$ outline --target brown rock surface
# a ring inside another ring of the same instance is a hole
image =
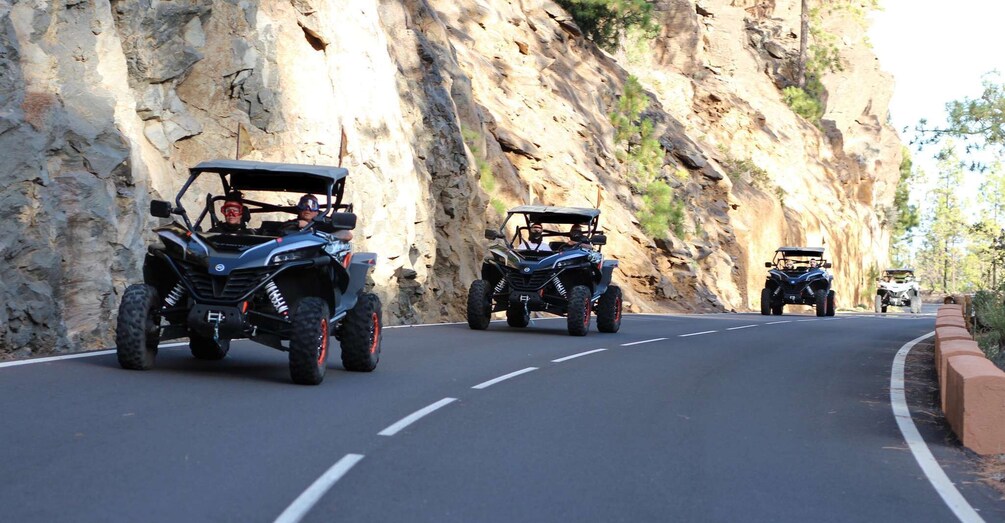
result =
[[[881,211],[892,203],[901,145],[885,121],[892,80],[879,71],[854,22],[835,17],[830,30],[841,32],[845,71],[825,77],[829,104],[820,129],[790,112],[778,90],[792,73],[799,2],[778,0],[773,7],[735,0],[660,0],[656,7],[665,29],[648,54],[627,51],[611,56],[584,39],[568,14],[550,0],[259,1],[185,0],[0,2],[0,163],[0,207],[9,218],[0,237],[0,353],[21,355],[109,346],[120,292],[137,279],[152,220],[145,213],[150,198],[173,195],[185,178],[185,169],[200,160],[232,156],[239,122],[250,128],[253,159],[335,165],[344,144],[350,196],[360,214],[357,247],[381,253],[373,281],[392,323],[460,319],[467,284],[477,276],[484,247],[481,230],[498,219],[488,201],[516,205],[532,197],[545,204],[593,206],[598,185],[604,187],[603,221],[610,240],[605,252],[623,262],[615,275],[634,311],[741,311],[756,306],[764,273],[761,265],[780,244],[825,245],[834,265],[838,304],[845,307],[866,301],[868,268],[885,266],[889,232]],[[686,235],[647,239],[634,217],[642,201],[625,184],[608,117],[629,74],[638,75],[653,101],[646,114],[655,121],[665,155],[663,174],[686,204]],[[729,169],[738,160],[748,160],[766,173],[770,186]],[[497,187],[488,194],[478,182],[484,164],[491,168]],[[784,204],[774,187],[784,187]]]

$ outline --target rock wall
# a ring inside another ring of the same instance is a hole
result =
[[[778,90],[791,76],[799,2],[661,0],[656,6],[665,30],[647,53],[629,49],[612,57],[585,40],[568,14],[550,0],[296,0],[271,2],[215,0],[55,0],[13,3],[0,0],[0,209],[7,216],[0,239],[0,358],[110,346],[119,293],[138,279],[153,220],[145,212],[151,198],[171,196],[186,178],[186,168],[204,159],[233,157],[239,124],[250,130],[250,159],[328,164],[342,163],[350,170],[349,195],[360,217],[356,246],[381,253],[374,279],[390,323],[460,320],[467,284],[478,275],[484,246],[481,231],[500,218],[492,206],[526,203],[593,206],[603,186],[603,223],[611,240],[605,252],[623,262],[614,279],[623,284],[632,311],[745,310],[757,304],[764,262],[779,244],[825,244],[834,259],[840,306],[860,302],[868,267],[884,264],[890,234],[880,212],[893,201],[900,145],[885,119],[891,84],[861,40],[861,27],[838,16],[827,21],[840,34],[845,71],[826,77],[828,110],[819,129],[789,111]],[[635,217],[642,200],[626,185],[608,117],[630,73],[640,78],[652,101],[645,115],[655,122],[665,153],[663,176],[687,204],[685,237],[646,238]],[[736,160],[747,160],[769,175],[770,186],[735,172]]]

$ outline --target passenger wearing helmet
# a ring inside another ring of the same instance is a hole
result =
[[[544,241],[543,234],[543,225],[540,223],[532,223],[529,228],[528,234],[529,238],[521,243],[518,247],[518,250],[531,250],[541,252],[549,252],[553,249]]]
[[[250,234],[254,231],[249,230],[246,225],[250,218],[250,213],[247,208],[243,205],[243,198],[240,192],[234,191],[227,195],[221,209],[224,219],[212,227],[208,232],[218,233],[241,234]]]

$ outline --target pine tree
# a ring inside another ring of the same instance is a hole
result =
[[[954,145],[950,143],[938,153],[938,164],[937,184],[929,196],[934,203],[924,221],[924,243],[919,255],[919,267],[920,275],[930,287],[947,293],[959,290],[959,286],[965,260],[963,249],[967,229],[959,196],[957,192],[962,182],[964,169],[954,149]]]

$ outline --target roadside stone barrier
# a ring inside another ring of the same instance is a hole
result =
[[[972,337],[967,329],[953,326],[937,327],[935,339],[935,361],[937,368],[937,372],[941,372],[940,364],[941,344],[947,341],[962,340],[974,341]]]
[[[952,315],[946,315],[936,318],[936,327],[944,327],[953,326],[962,328],[966,328],[966,323],[964,319],[961,314],[954,314]]]
[[[936,318],[935,349],[935,364],[939,382],[941,406],[951,428],[966,447],[982,455],[1005,453],[1005,373],[986,358],[966,327],[962,305],[941,305]]]
[[[948,402],[945,408],[947,420],[954,431],[966,447],[981,455],[998,454],[1005,453],[1005,374],[989,360],[982,356],[957,355],[951,358],[947,371],[946,385]]]

